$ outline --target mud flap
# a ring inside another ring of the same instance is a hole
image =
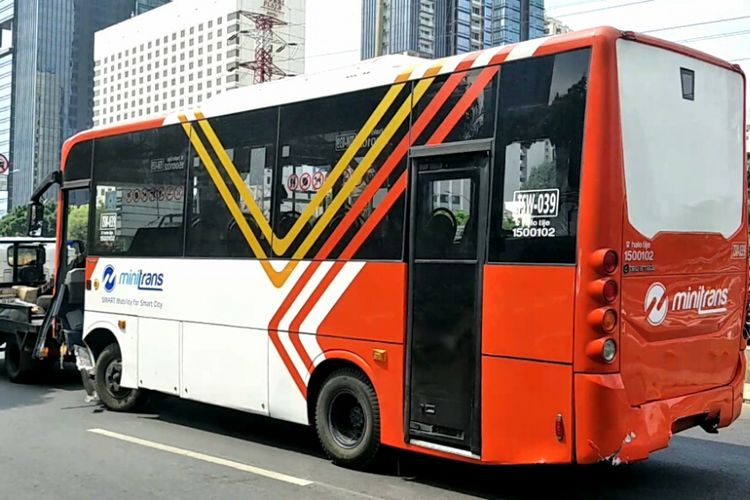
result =
[[[86,347],[79,345],[74,345],[73,349],[75,356],[77,369],[78,369],[81,376],[83,386],[87,394],[86,398],[86,402],[93,402],[99,399],[94,386],[95,367],[91,353]]]

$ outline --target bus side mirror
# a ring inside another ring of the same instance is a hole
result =
[[[45,264],[46,262],[46,250],[43,246],[39,246],[36,251],[37,255],[37,260],[36,258],[37,265],[41,266]]]
[[[42,237],[44,226],[44,207],[42,203],[38,202],[31,202],[28,206],[28,236],[35,237]]]
[[[72,240],[67,242],[67,262],[69,265],[71,264],[82,255],[83,255],[85,251],[85,247],[83,241],[77,240]]]

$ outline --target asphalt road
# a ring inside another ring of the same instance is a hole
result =
[[[750,489],[750,406],[743,418],[717,436],[693,430],[674,438],[670,449],[654,454],[649,461],[620,467],[588,466],[478,467],[402,453],[389,453],[373,472],[362,473],[333,466],[320,452],[314,434],[307,428],[224,409],[168,398],[155,399],[140,414],[116,414],[87,403],[74,371],[47,381],[45,385],[25,386],[13,385],[0,375],[0,500],[49,498],[74,499],[105,498],[115,500],[183,498],[209,499],[258,498],[423,498],[434,500],[445,498],[517,498],[551,496],[558,498],[746,498]],[[4,369],[0,353],[0,373]]]

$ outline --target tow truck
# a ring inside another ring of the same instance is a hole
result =
[[[41,242],[38,248],[38,259],[19,260],[19,250],[26,248],[36,248],[29,242],[41,237],[44,227],[42,198],[51,187],[61,184],[62,173],[57,170],[47,177],[35,191],[28,206],[28,240],[19,240],[18,244],[9,250],[11,256],[12,279],[0,286],[0,349],[4,346],[6,375],[12,382],[23,383],[32,381],[37,373],[68,361],[74,361],[75,347],[81,345],[83,313],[85,253],[84,242],[76,240],[66,241],[64,245],[56,245],[56,262],[63,267],[62,272],[53,271],[51,279],[46,279],[43,267],[47,254]],[[64,277],[56,281],[55,276]]]

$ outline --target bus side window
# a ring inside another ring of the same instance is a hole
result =
[[[278,108],[268,108],[208,119],[194,127],[208,132],[223,147],[220,152],[211,147],[207,147],[207,155],[203,157],[194,151],[190,172],[190,223],[187,228],[186,255],[196,257],[256,257],[247,236],[255,239],[266,256],[270,250],[269,238],[265,236],[270,228],[272,175],[274,162]],[[227,188],[223,194],[218,187],[222,184]],[[235,217],[232,211],[241,213],[243,217]]]
[[[587,92],[590,48],[566,53],[511,62],[503,65],[500,80],[498,156],[496,162],[503,166],[494,177],[489,257],[493,262],[575,263],[575,257],[584,117]]]
[[[99,139],[94,146],[94,179],[95,199],[93,221],[93,234],[89,235],[92,255],[161,256],[182,256],[183,224],[188,157],[188,138],[180,125],[166,127]]]
[[[407,115],[395,116],[398,106],[391,106],[379,123],[362,130],[391,88],[381,87],[282,106],[280,111],[278,161],[274,182],[276,188],[274,192],[275,213],[274,228],[277,239],[273,244],[286,258],[314,258],[335,235],[336,240],[321,257],[330,259],[337,258],[345,251],[364,222],[373,213],[406,168],[406,157],[393,164],[386,161],[408,132],[409,120]],[[404,205],[399,200],[360,246],[347,252],[349,258],[400,259],[402,254]],[[391,170],[375,193],[363,201],[359,198],[386,163]],[[401,102],[411,90],[407,84],[394,102]],[[357,217],[347,216],[356,204],[358,209]],[[398,127],[382,128],[389,123],[396,123]]]

